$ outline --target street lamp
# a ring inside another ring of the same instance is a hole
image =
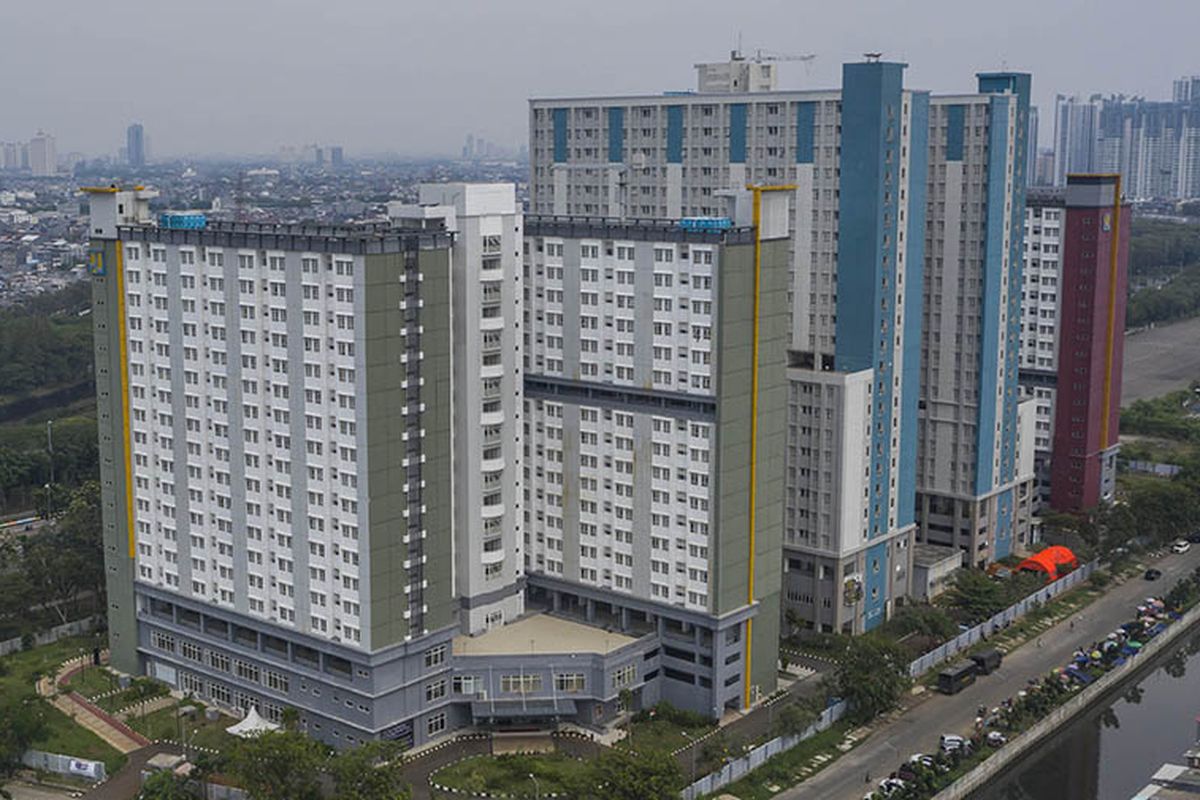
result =
[[[528,776],[534,784],[535,790],[535,800],[540,800],[540,788],[539,783],[537,779],[534,774],[530,773],[529,772]]]

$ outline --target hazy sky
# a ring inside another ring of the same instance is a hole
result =
[[[827,88],[837,86],[841,64],[871,50],[910,64],[906,85],[940,92],[973,90],[975,71],[1006,67],[1033,72],[1034,102],[1043,108],[1041,141],[1049,142],[1053,93],[1125,92],[1167,99],[1173,77],[1200,72],[1200,0],[1152,0],[1140,6],[1127,0],[899,0],[600,0],[191,0],[13,0],[0,15],[0,140],[25,140],[41,127],[58,138],[58,150],[116,154],[129,121],[143,121],[157,156],[187,153],[274,153],[282,144],[341,143],[350,156],[360,152],[456,153],[469,131],[513,147],[526,138],[528,97],[645,92],[694,88],[693,62],[726,58],[740,31],[744,49],[817,54],[814,63],[782,63],[780,88]]]

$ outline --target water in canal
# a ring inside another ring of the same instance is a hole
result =
[[[971,800],[1127,800],[1137,793],[1164,762],[1183,763],[1182,753],[1197,740],[1197,718],[1200,714],[1200,632],[1194,632],[1181,643],[1155,658],[1156,666],[1137,681],[1124,686],[1122,693],[1065,727],[1001,775],[986,788],[972,796]]]

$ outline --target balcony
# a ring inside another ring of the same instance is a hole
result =
[[[493,505],[484,504],[482,507],[481,515],[483,519],[495,519],[501,517],[505,514],[505,505],[502,503],[491,504]]]

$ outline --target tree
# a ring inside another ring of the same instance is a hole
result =
[[[811,698],[802,698],[791,702],[787,702],[778,713],[774,720],[775,734],[782,736],[796,736],[802,734],[818,717],[820,712],[816,708]]]
[[[890,640],[868,634],[851,639],[841,660],[834,671],[834,680],[837,693],[849,703],[850,720],[861,723],[868,721],[896,706],[903,694],[912,685],[909,670],[910,658],[903,648]]]
[[[619,748],[604,750],[598,758],[591,761],[572,782],[567,795],[578,800],[677,800],[679,792],[685,782],[677,760],[667,754],[656,752],[635,754]]]
[[[138,796],[138,800],[195,800],[199,796],[190,789],[185,779],[179,777],[167,770],[162,770],[152,774],[146,779]]]
[[[943,609],[928,605],[909,605],[900,610],[895,616],[897,627],[906,633],[914,633],[941,641],[945,641],[955,635],[958,629],[956,624]]]
[[[1003,586],[998,582],[980,571],[968,568],[960,570],[955,576],[952,585],[946,594],[946,602],[960,610],[969,621],[978,622],[988,619],[1009,605]]]
[[[33,744],[44,736],[47,732],[42,701],[36,698],[9,698],[0,702],[0,787],[5,779],[12,776],[23,767],[21,760],[22,756]],[[9,794],[0,788],[0,797],[11,798]]]
[[[100,518],[100,491],[98,482],[87,482],[72,494],[62,518],[51,527],[21,538],[21,569],[34,595],[50,605],[63,623],[68,622],[81,592],[94,591],[99,598],[104,590],[103,550]]]
[[[274,731],[238,741],[227,753],[226,771],[248,794],[251,800],[322,800],[320,778],[330,759],[329,748],[304,734],[294,731]]]
[[[403,760],[397,743],[374,741],[342,752],[332,758],[329,769],[334,781],[334,800],[407,800],[412,796],[403,777]]]

